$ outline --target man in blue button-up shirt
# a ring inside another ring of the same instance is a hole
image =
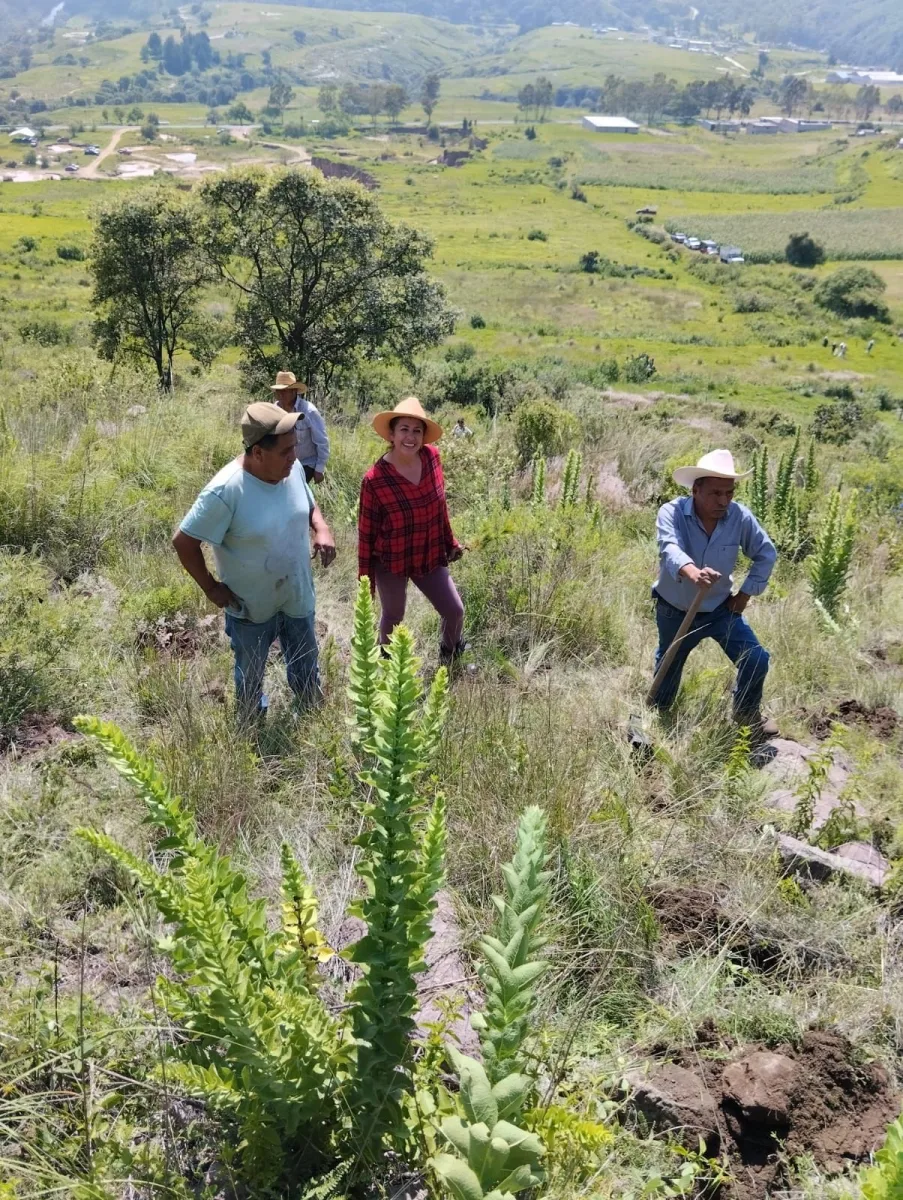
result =
[[[666,710],[674,701],[688,654],[705,638],[715,639],[738,669],[733,715],[738,722],[750,727],[756,740],[776,734],[777,726],[761,717],[761,699],[770,658],[743,615],[750,598],[764,592],[776,560],[776,549],[757,519],[747,508],[733,500],[736,481],[744,476],[735,470],[732,456],[727,450],[717,450],[702,457],[695,467],[679,467],[674,473],[675,482],[692,490],[691,496],[676,499],[660,507],[657,520],[660,573],[652,594],[656,597],[659,638],[656,669],[700,587],[705,592],[698,614],[682,642],[655,699],[658,707]],[[753,563],[739,591],[733,592],[733,573],[740,550]]]
[[[330,446],[324,419],[315,405],[306,399],[307,385],[297,379],[292,372],[278,372],[275,384],[271,386],[276,403],[286,411],[301,413],[295,427],[296,445],[296,455],[303,468],[307,482],[322,483],[330,454]]]

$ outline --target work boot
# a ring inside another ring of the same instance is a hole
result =
[[[469,644],[463,641],[459,641],[453,648],[449,648],[440,643],[439,650],[439,664],[451,668],[462,655],[467,652],[470,648]]]
[[[753,746],[761,745],[767,742],[772,738],[779,736],[779,727],[776,721],[770,718],[763,717],[761,710],[748,713],[734,711],[734,721],[739,727],[747,726],[750,730],[751,742]]]

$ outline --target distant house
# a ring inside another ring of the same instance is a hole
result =
[[[731,119],[721,120],[715,120],[707,118],[697,118],[697,124],[710,131],[720,133],[735,132],[739,132],[741,128],[741,121]]]
[[[37,138],[37,132],[28,127],[22,127],[11,132],[9,136],[12,142],[20,142],[27,143]]]
[[[622,133],[637,134],[641,126],[625,117],[596,115],[585,115],[582,120],[583,126],[600,133]]]
[[[903,85],[903,74],[891,71],[860,69],[830,71],[827,75],[825,80],[830,83],[873,84],[886,86]]]
[[[779,126],[775,123],[763,121],[754,121],[747,124],[746,129],[748,134],[759,135],[776,135],[779,130]]]
[[[833,124],[829,121],[786,117],[781,119],[779,128],[782,132],[793,133],[805,133],[831,130]]]

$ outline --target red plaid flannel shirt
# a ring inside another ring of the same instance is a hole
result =
[[[361,486],[359,516],[359,576],[367,575],[373,581],[377,567],[390,573],[419,578],[448,563],[450,553],[459,547],[449,522],[440,457],[434,446],[426,445],[420,451],[422,472],[419,484],[412,483],[381,457],[365,475]]]

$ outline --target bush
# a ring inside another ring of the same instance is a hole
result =
[[[813,436],[818,442],[840,445],[850,442],[865,426],[865,415],[862,405],[854,400],[841,400],[834,403],[822,405],[817,408],[814,415],[811,430]]]
[[[158,127],[148,122],[141,126],[140,132],[142,137],[147,141],[154,141],[158,135]]]
[[[86,257],[85,251],[80,247],[72,245],[61,245],[56,248],[56,254],[60,259],[70,261],[84,261]]]
[[[562,453],[568,440],[576,435],[577,425],[572,415],[549,401],[539,399],[523,403],[516,411],[514,436],[515,444],[521,465],[525,466],[537,456],[546,457]]]
[[[571,185],[570,199],[580,202],[587,203],[587,198],[586,194],[584,191],[577,183]]]
[[[535,127],[531,126],[526,127],[524,132],[526,139],[531,141],[535,139],[537,135],[536,132]]]
[[[470,324],[472,328],[477,329],[485,328],[486,322],[483,316],[478,313],[473,313],[470,318]]]
[[[533,241],[539,241],[546,242],[548,239],[548,235],[543,231],[539,229],[533,229],[528,232],[527,239]]]
[[[842,268],[821,282],[815,290],[814,297],[817,304],[844,318],[864,318],[889,323],[891,319],[890,312],[883,296],[886,289],[886,282],[871,269],[859,266],[851,266]]]
[[[647,354],[641,353],[630,358],[625,362],[623,374],[625,381],[634,384],[643,383],[654,377],[656,373],[655,361]]]
[[[773,305],[770,299],[760,293],[744,290],[736,292],[733,299],[735,313],[741,314],[756,313],[772,310]]]
[[[29,235],[26,235],[19,238],[15,244],[15,249],[26,253],[30,253],[37,249],[38,245],[37,239]]]
[[[22,339],[46,347],[71,343],[71,333],[56,320],[52,318],[35,318],[19,326],[19,332]]]
[[[284,125],[282,132],[284,136],[297,139],[304,136],[305,130],[304,124],[300,122],[294,122]]]
[[[788,263],[795,266],[805,268],[812,268],[824,262],[826,257],[824,247],[809,236],[808,231],[800,234],[791,234],[785,250],[785,256]]]

